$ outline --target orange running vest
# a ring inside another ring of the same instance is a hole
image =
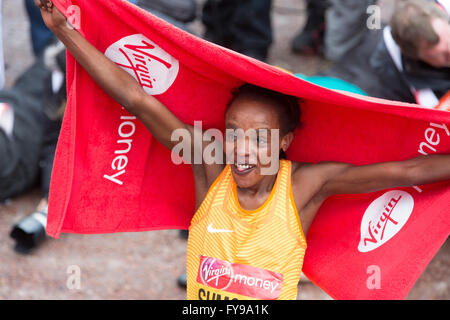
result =
[[[298,282],[300,277],[306,247],[306,243],[293,197],[291,185],[291,161],[280,160],[280,168],[273,188],[269,197],[261,207],[255,210],[245,210],[241,208],[237,196],[237,187],[233,179],[230,166],[226,167],[210,188],[204,200],[191,221],[187,251],[187,299],[193,300],[262,299],[266,300],[279,299],[296,299]]]

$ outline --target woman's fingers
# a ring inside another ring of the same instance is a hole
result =
[[[53,5],[52,1],[48,0],[34,0],[35,5],[41,9],[48,10],[46,11],[51,11],[51,9],[53,6]]]
[[[35,5],[41,9],[45,8],[44,7],[44,5],[41,0],[34,0]]]

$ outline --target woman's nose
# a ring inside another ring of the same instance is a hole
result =
[[[238,139],[235,146],[235,152],[237,159],[239,163],[245,163],[256,164],[257,147],[253,141],[249,137],[245,137],[245,139]]]

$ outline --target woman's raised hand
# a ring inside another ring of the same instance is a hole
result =
[[[53,32],[60,27],[66,25],[66,19],[64,15],[53,5],[52,1],[48,0],[34,0],[35,4],[39,7],[45,24]]]

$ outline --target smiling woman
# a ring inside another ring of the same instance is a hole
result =
[[[357,166],[349,163],[333,162],[310,163],[280,159],[290,146],[300,120],[300,106],[297,98],[246,83],[235,92],[226,111],[224,122],[226,129],[234,132],[223,146],[223,151],[231,163],[193,163],[191,167],[195,191],[196,211],[191,221],[187,252],[187,295],[189,299],[214,298],[235,299],[295,299],[307,244],[305,235],[324,201],[333,195],[365,193],[396,187],[419,185],[450,179],[450,155],[432,155],[401,161],[393,161]],[[75,30],[67,28],[64,17],[48,0],[40,0],[41,12],[46,23],[65,45],[72,55],[101,89],[143,123],[157,141],[169,151],[178,145],[172,138],[174,131],[183,130],[189,137],[190,153],[202,155],[209,144],[202,131],[188,123],[184,123],[159,100],[145,91],[146,87],[126,71],[110,60]],[[160,200],[172,203],[177,190],[173,185],[181,181],[172,169],[170,179],[152,166],[149,176],[161,175],[164,180],[148,180],[159,189],[158,181],[172,184],[166,194],[158,193]],[[119,132],[124,139],[129,139],[134,127],[126,121]],[[269,155],[272,163],[263,163],[262,153]],[[276,170],[265,175],[263,169],[275,165]],[[117,161],[114,165],[120,169],[126,162]],[[253,133],[249,135],[237,135],[238,130]],[[201,135],[202,143],[197,145],[196,133]],[[150,199],[132,202],[141,206]],[[135,191],[126,194],[134,200]],[[118,7],[123,5],[124,1],[116,1]],[[138,215],[133,209],[128,216]],[[394,201],[402,201],[395,194]],[[171,94],[178,95],[174,87]],[[189,82],[190,93],[193,83]],[[207,82],[206,91],[211,89]],[[351,126],[356,123],[346,122]]]

